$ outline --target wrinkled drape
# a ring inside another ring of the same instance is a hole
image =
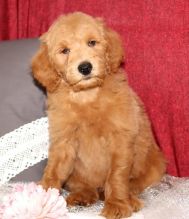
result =
[[[86,12],[92,15],[104,17],[108,24],[119,32],[122,36],[126,50],[126,68],[128,75],[129,82],[145,103],[146,108],[152,122],[154,133],[158,143],[163,150],[168,161],[168,173],[178,176],[189,176],[189,0],[147,0],[143,1],[135,0],[84,0],[17,0],[0,0],[0,39],[10,39],[38,37],[41,33],[45,32],[54,19],[60,14],[75,11],[81,11]]]
[[[64,4],[66,0],[53,1],[49,0],[0,0],[0,26],[2,27],[0,35],[0,39],[6,39],[29,38],[36,37],[38,36],[47,29],[49,25],[58,15],[64,11]]]

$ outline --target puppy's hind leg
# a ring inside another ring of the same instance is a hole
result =
[[[132,179],[130,179],[129,186],[131,194],[134,194],[137,195],[144,191],[143,190],[152,185],[154,185],[160,181],[164,174],[166,169],[166,162],[163,155],[159,150],[156,149],[150,153],[147,163],[149,164],[144,172],[137,177]]]

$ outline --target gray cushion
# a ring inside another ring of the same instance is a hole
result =
[[[37,39],[30,39],[26,40],[22,40],[8,41],[0,42],[0,136],[1,136],[17,128],[26,123],[30,122],[39,118],[45,115],[45,96],[43,92],[36,86],[31,75],[30,62],[31,64],[31,58],[36,51],[39,46],[39,43]],[[24,171],[13,179],[15,181],[36,181],[40,179],[45,165],[46,161],[44,161]]]
[[[0,42],[0,136],[15,129],[24,124],[41,117],[45,115],[44,110],[44,106],[45,98],[43,93],[34,85],[32,77],[30,68],[31,58],[36,51],[39,45],[38,39],[32,39],[30,40],[26,40],[8,41]]]

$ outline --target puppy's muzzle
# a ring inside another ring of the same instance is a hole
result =
[[[80,63],[80,65],[78,66],[78,70],[81,74],[85,76],[90,74],[92,70],[93,67],[91,63],[89,62],[84,62]]]

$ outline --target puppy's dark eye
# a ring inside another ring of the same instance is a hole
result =
[[[88,46],[90,47],[94,47],[95,46],[97,42],[95,40],[92,40],[88,41]]]
[[[70,53],[70,49],[66,48],[65,48],[60,52],[64,54],[69,54]]]

